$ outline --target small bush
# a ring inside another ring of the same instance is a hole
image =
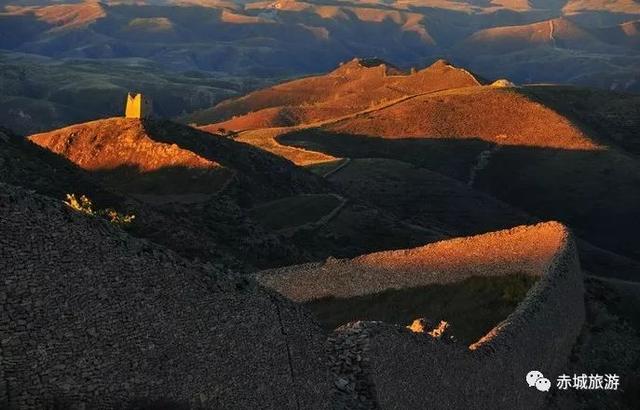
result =
[[[123,227],[130,225],[136,217],[132,214],[122,214],[111,208],[109,208],[98,210],[94,210],[92,201],[85,195],[78,197],[74,194],[67,194],[65,203],[74,210],[96,217],[100,217],[109,221],[111,223]]]

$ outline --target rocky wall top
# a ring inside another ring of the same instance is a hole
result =
[[[548,222],[530,226],[521,226],[510,229],[485,234],[442,241],[411,249],[378,252],[349,259],[329,259],[322,263],[312,263],[262,271],[256,275],[260,283],[279,292],[294,301],[303,302],[326,297],[350,297],[376,293],[389,289],[399,289],[437,284],[443,284],[461,281],[472,276],[499,276],[518,273],[536,276],[541,276],[566,238],[567,231],[560,223]]]
[[[415,333],[404,327],[380,322],[355,322],[338,328],[330,337],[330,361],[339,395],[359,399],[363,408],[372,409],[537,409],[543,406],[546,394],[528,386],[524,379],[529,370],[538,370],[552,380],[567,359],[584,320],[583,280],[573,239],[567,229],[559,223],[551,222],[467,238],[456,239],[409,250],[382,252],[348,260],[306,265],[259,273],[258,278],[262,283],[297,301],[306,301],[328,296],[346,297],[378,292],[391,288],[416,287],[434,283],[448,283],[472,276],[486,276],[524,273],[540,277],[513,313],[478,341],[469,346],[437,339],[425,333]]]

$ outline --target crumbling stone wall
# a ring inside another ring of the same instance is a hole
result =
[[[567,359],[584,320],[583,280],[573,239],[567,229],[557,223],[545,223],[429,245],[411,250],[382,252],[353,259],[267,271],[258,274],[259,281],[300,302],[328,296],[347,297],[379,292],[385,289],[422,286],[434,283],[448,283],[479,275],[487,276],[523,272],[540,277],[515,311],[480,340],[470,346],[450,344],[421,333],[414,333],[404,327],[377,322],[358,322],[340,327],[330,337],[330,354],[336,387],[342,394],[362,398],[361,402],[367,402],[367,397],[374,395],[376,401],[367,408],[398,409],[540,409],[547,394],[527,386],[525,376],[531,370],[538,370],[553,380]],[[466,257],[477,260],[477,264],[469,264]],[[368,386],[369,392],[362,391],[362,386]]]
[[[105,409],[155,405],[159,408],[213,408],[238,409],[261,408],[303,409],[328,407],[329,378],[324,363],[324,338],[309,316],[295,305],[248,282],[218,273],[210,266],[187,262],[168,250],[142,240],[133,239],[107,222],[76,213],[60,202],[0,182],[0,408],[19,409],[61,408],[70,409]]]

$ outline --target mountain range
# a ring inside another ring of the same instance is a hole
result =
[[[326,406],[374,409],[383,400],[357,360],[345,364],[340,339],[361,326],[391,326],[393,336],[409,334],[412,346],[426,341],[406,328],[417,314],[446,318],[441,327],[430,330],[428,345],[442,342],[468,354],[500,333],[537,297],[540,309],[559,308],[564,314],[551,317],[543,309],[544,324],[523,331],[550,332],[545,344],[556,346],[559,339],[573,353],[560,357],[558,371],[617,371],[624,377],[620,394],[613,396],[558,395],[545,402],[545,408],[602,407],[635,408],[639,401],[631,387],[638,380],[639,330],[637,297],[640,268],[636,233],[640,228],[639,97],[633,94],[563,85],[517,85],[506,79],[489,78],[442,59],[422,69],[406,70],[379,58],[353,59],[325,73],[269,86],[180,116],[179,122],[156,118],[108,117],[23,136],[3,128],[0,135],[0,228],[11,252],[1,257],[10,309],[27,293],[49,309],[19,308],[31,340],[38,340],[26,358],[10,360],[9,396],[0,389],[0,398],[11,404],[35,398],[44,404],[71,405],[67,387],[76,386],[85,403],[93,403],[92,390],[111,389],[100,397],[108,408],[179,408],[185,400],[212,407],[230,399],[277,408],[314,408],[316,394],[327,396]],[[71,354],[53,345],[51,332],[65,328],[63,338],[82,347],[72,353],[101,364],[133,352],[131,367],[64,365]],[[24,390],[22,381],[53,367],[63,378],[39,378],[37,394]],[[411,280],[444,276],[446,281],[429,287],[406,287]],[[200,359],[210,354],[224,378],[203,371]],[[286,378],[276,394],[264,392],[276,373]],[[555,266],[572,270],[535,280],[540,271]],[[4,343],[2,354],[22,358],[18,344]],[[85,308],[105,319],[87,327]],[[257,374],[236,363],[245,359],[262,369]],[[199,380],[205,393],[193,397],[193,380]],[[137,319],[145,335],[126,330]],[[432,325],[424,318],[410,326],[413,330]],[[142,380],[138,373],[159,375],[154,383]],[[328,288],[347,297],[324,297]],[[551,288],[564,292],[559,300],[549,294]],[[125,384],[105,382],[105,377],[129,381]],[[27,333],[1,329],[21,339]],[[550,360],[542,350],[532,358]],[[383,390],[395,384],[376,380]],[[331,349],[322,353],[325,338]],[[561,331],[552,327],[560,317]],[[217,346],[208,350],[203,339]],[[311,295],[300,300],[288,295]]]
[[[316,1],[190,0],[9,0],[0,4],[0,409],[203,409],[214,408],[333,409],[495,408],[506,409],[639,408],[640,371],[640,93],[640,4],[635,0],[320,0]],[[604,374],[608,391],[558,388],[556,375]],[[141,92],[153,109],[135,117],[123,106],[129,92]]]
[[[394,62],[404,70],[420,69],[443,57],[489,78],[506,78],[516,83],[569,83],[630,92],[639,91],[638,26],[640,7],[635,1],[502,2],[340,1],[281,1],[277,2],[211,1],[84,1],[4,1],[0,13],[0,64],[3,73],[0,88],[0,102],[6,113],[2,122],[19,131],[32,133],[119,112],[117,102],[132,88],[154,97],[157,112],[167,119],[198,111],[230,97],[290,78],[325,72],[354,57],[379,58]]]

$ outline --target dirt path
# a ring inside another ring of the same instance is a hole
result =
[[[335,168],[329,171],[322,175],[322,177],[326,179],[344,168],[351,163],[352,159],[350,158],[345,158],[343,162]]]
[[[334,193],[328,194],[334,197],[339,200],[339,204],[330,212],[318,220],[314,222],[306,223],[306,224],[280,230],[280,233],[285,234],[283,235],[291,236],[298,232],[303,231],[310,231],[318,229],[326,225],[338,216],[341,210],[345,207],[348,202],[348,199],[338,194]]]
[[[369,114],[403,103],[410,100],[428,95],[448,90],[446,89],[439,89],[416,94],[406,95],[363,110],[342,116],[320,121],[288,127],[283,127],[267,128],[241,131],[237,135],[236,140],[253,145],[288,159],[298,165],[307,165],[341,159],[320,152],[293,146],[282,144],[276,139],[284,134],[303,130],[328,126]]]

